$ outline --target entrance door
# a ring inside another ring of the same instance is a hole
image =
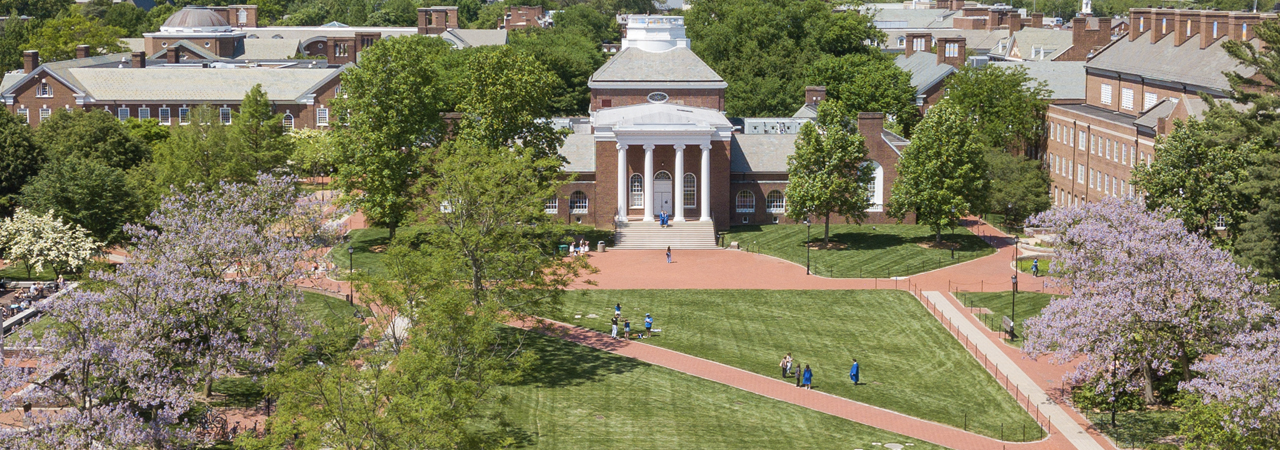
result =
[[[654,175],[653,212],[655,216],[659,215],[661,211],[666,211],[669,216],[674,217],[673,190],[673,182],[671,174],[665,171],[659,171]]]

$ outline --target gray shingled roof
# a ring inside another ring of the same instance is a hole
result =
[[[931,87],[940,82],[957,69],[949,65],[937,63],[937,54],[922,52],[916,52],[909,58],[904,55],[900,55],[893,60],[897,66],[911,74],[911,85],[917,88],[916,95],[921,95]]]
[[[564,169],[567,172],[595,172],[596,168],[595,166],[596,148],[594,136],[589,133],[575,133],[567,136],[564,143],[560,148],[558,153],[567,159],[568,161]]]
[[[461,47],[466,48],[480,46],[505,45],[508,39],[507,30],[477,29],[454,29],[448,31],[441,37],[456,43]]]
[[[261,84],[271,101],[293,102],[309,92],[314,86],[344,69],[273,69],[265,68],[243,69],[213,69],[156,67],[143,69],[87,68],[73,68],[62,71],[74,77],[89,95],[98,101],[169,102],[180,100],[203,102],[223,101],[233,103],[241,101],[248,90],[256,84]]]
[[[1159,119],[1170,116],[1176,107],[1178,102],[1170,97],[1162,100],[1132,122],[1137,125],[1149,128],[1156,128]]]
[[[991,31],[981,30],[930,29],[926,30],[892,29],[883,30],[886,34],[885,49],[892,51],[905,50],[905,35],[909,33],[928,33],[935,37],[964,37],[966,41],[966,48],[981,54],[995,48],[1002,38],[1008,38],[1008,29]],[[901,40],[902,45],[898,45]]]
[[[730,171],[737,173],[767,172],[778,173],[786,173],[788,168],[788,157],[795,153],[795,141],[799,135],[793,134],[734,134],[731,141],[730,154]]]
[[[1198,45],[1199,39],[1193,39],[1181,46],[1174,46],[1175,38],[1169,34],[1153,45],[1151,41],[1150,30],[1131,41],[1123,38],[1095,56],[1085,67],[1141,76],[1150,79],[1188,84],[1223,91],[1231,88],[1221,72],[1234,71],[1250,77],[1255,71],[1238,64],[1221,46],[1228,38],[1220,38],[1202,51]],[[1258,40],[1253,40],[1255,47],[1261,44]]]
[[[688,48],[676,48],[663,52],[650,52],[632,47],[619,52],[597,70],[590,79],[590,83],[615,82],[684,83],[715,84],[724,85],[724,80],[720,76]]]
[[[1079,99],[1083,100],[1086,94],[1084,62],[1080,61],[1051,61],[1018,62],[1012,62],[1000,61],[989,64],[1000,67],[1026,67],[1028,76],[1033,79],[1047,82],[1049,89],[1053,91],[1049,98],[1055,100]]]
[[[876,27],[882,29],[953,29],[953,18],[957,16],[959,11],[950,11],[938,9],[877,9],[873,20]],[[873,7],[877,5],[867,5]]]
[[[267,60],[268,59],[285,59],[294,57],[299,51],[300,41],[293,39],[246,39],[243,46],[244,50],[242,54],[236,55],[233,59]]]
[[[1073,32],[1069,30],[1059,30],[1039,28],[1025,28],[1014,33],[1012,37],[1013,44],[1003,47],[999,53],[993,50],[989,53],[1005,57],[1028,60],[1035,59],[1052,60],[1071,48],[1073,41]],[[1011,54],[1014,48],[1018,50],[1018,54]],[[1040,56],[1040,50],[1044,50],[1044,57]]]

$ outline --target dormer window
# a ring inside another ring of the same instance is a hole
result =
[[[240,8],[237,13],[237,17],[238,23],[242,26],[248,23],[248,15],[246,9]]]
[[[52,97],[52,92],[51,87],[46,80],[41,80],[38,85],[37,96],[40,97]]]

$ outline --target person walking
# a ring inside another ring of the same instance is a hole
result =
[[[780,362],[780,367],[782,368],[783,378],[786,378],[790,377],[790,373],[791,365],[793,360],[790,352],[788,352]]]
[[[1039,276],[1038,263],[1038,258],[1034,258],[1036,259],[1033,259],[1032,268],[1033,276],[1037,277]]]
[[[811,384],[812,380],[812,372],[809,366],[806,363],[803,373],[803,388],[812,390]]]
[[[641,338],[652,338],[652,333],[653,319],[650,314],[646,313],[646,316],[644,321],[645,335]]]
[[[859,384],[860,375],[859,372],[859,366],[856,358],[854,358],[852,364],[850,372],[850,379],[855,385]]]
[[[667,262],[669,265],[672,261],[671,252],[671,248],[672,247],[668,246],[666,252],[666,256]]]
[[[623,320],[624,326],[624,331],[625,339],[630,339],[630,335],[631,327],[629,319],[625,319]]]
[[[614,315],[611,320],[611,338],[617,339],[619,317],[618,313]]]

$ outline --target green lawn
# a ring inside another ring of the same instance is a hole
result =
[[[1012,227],[1004,224],[1005,218],[1004,214],[998,214],[990,213],[982,216],[983,220],[992,226],[1011,236],[1026,237],[1021,227]]]
[[[1110,420],[1110,412],[1095,412],[1087,411],[1083,413],[1099,430],[1107,435],[1122,448],[1144,448],[1162,438],[1179,435],[1180,428],[1183,412],[1176,410],[1150,410],[1146,411],[1121,411],[1116,414],[1116,425],[1112,426]]]
[[[519,447],[546,449],[634,448],[655,449],[876,448],[873,443],[910,443],[912,449],[937,449],[941,447],[905,437],[656,366],[543,335],[532,334],[526,344],[539,356],[538,368],[522,385],[503,388],[510,401],[502,407],[521,437]]]
[[[846,245],[845,249],[811,250],[810,264],[814,272],[822,276],[845,278],[865,278],[913,275],[992,254],[996,251],[979,237],[962,228],[943,233],[944,242],[959,243],[952,260],[952,251],[945,249],[932,249],[921,247],[920,243],[933,243],[934,236],[928,226],[914,225],[863,225],[831,224],[831,242]],[[724,242],[738,242],[742,249],[776,256],[800,264],[806,264],[806,227],[802,225],[733,226],[726,236]],[[821,243],[823,228],[819,223],[812,227],[811,241]]]
[[[381,260],[385,246],[389,244],[389,230],[385,228],[352,229],[348,235],[350,239],[348,243],[341,243],[333,247],[329,257],[337,267],[333,278],[339,278],[347,272],[353,263],[357,270],[378,274],[384,273],[385,268]],[[354,248],[355,252],[351,254],[348,253],[348,247]],[[408,228],[400,228],[397,232],[405,232]]]
[[[905,292],[885,290],[843,291],[687,290],[654,290],[613,291],[589,290],[569,294],[562,320],[607,333],[614,303],[622,302],[624,316],[633,320],[633,330],[642,329],[643,314],[652,312],[661,333],[645,342],[773,377],[781,377],[778,361],[789,351],[801,365],[808,364],[815,372],[814,389],[936,422],[963,427],[966,421],[971,431],[998,438],[1003,424],[1006,430],[1028,429],[1027,439],[1039,439],[1041,431],[1034,421],[927,311],[920,302]],[[847,376],[851,359],[859,358],[863,385],[853,386]],[[588,319],[588,313],[601,316]],[[1005,439],[1021,437],[1008,434]]]
[[[57,275],[52,270],[48,270],[48,265],[44,272],[36,272],[33,268],[30,276],[28,276],[27,267],[24,261],[14,261],[13,264],[0,269],[0,279],[6,279],[14,281],[53,281],[57,279]],[[63,277],[66,279],[73,279],[74,273]]]
[[[991,314],[976,314],[990,329],[997,331],[1003,331],[1002,318],[1009,315],[1013,310],[1011,290],[1002,292],[959,292],[958,297],[966,306],[990,309]],[[1024,335],[1024,324],[1026,319],[1039,315],[1042,309],[1047,306],[1053,296],[1043,293],[1019,291],[1016,298],[1016,315],[1010,317],[1016,320],[1014,327],[1016,335],[1020,338]],[[1019,339],[1012,343],[1019,346],[1023,340]]]

